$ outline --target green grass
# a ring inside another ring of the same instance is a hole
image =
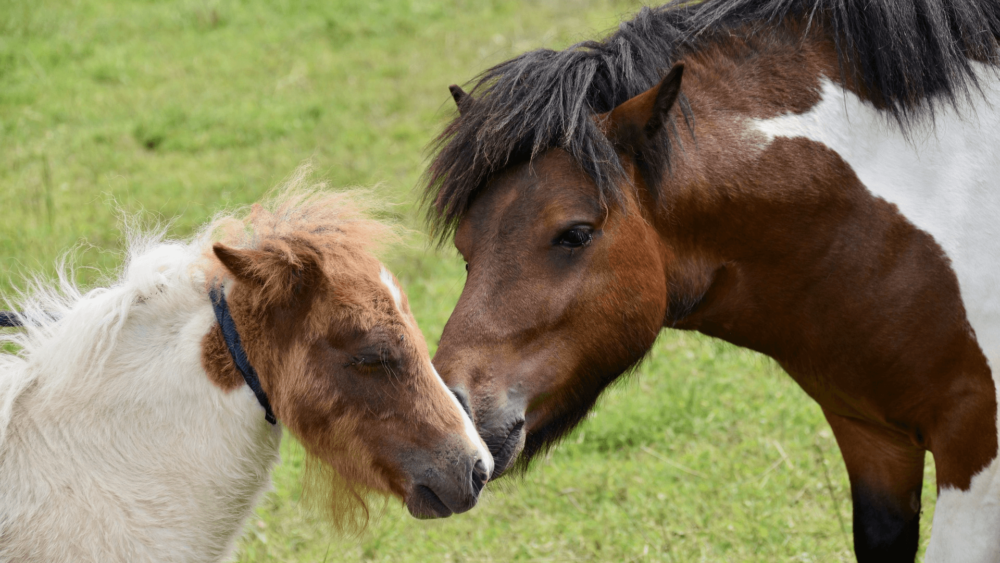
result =
[[[220,209],[253,201],[306,160],[335,185],[376,185],[401,222],[419,231],[414,189],[425,163],[424,149],[452,112],[446,85],[467,80],[489,65],[531,47],[559,47],[600,34],[637,5],[603,0],[470,1],[252,0],[6,0],[0,4],[0,295],[9,297],[30,273],[50,274],[59,255],[75,246],[81,284],[94,284],[121,263],[120,209],[150,221],[170,221],[170,235],[184,237]],[[843,464],[820,410],[770,360],[697,335],[666,331],[638,375],[607,393],[591,418],[523,479],[494,482],[475,511],[443,521],[417,522],[393,501],[361,538],[339,538],[300,502],[301,449],[287,439],[274,487],[251,521],[236,558],[240,561],[852,561],[849,489]],[[432,348],[462,287],[463,267],[453,251],[433,251],[416,231],[407,245],[387,258],[404,284]],[[933,464],[928,460],[925,514],[933,509]],[[930,522],[925,515],[921,541],[926,545]]]

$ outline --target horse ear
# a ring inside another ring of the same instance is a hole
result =
[[[449,90],[456,104],[460,115],[463,113],[465,104],[471,101],[471,97],[459,86],[454,84],[449,86]]]
[[[283,301],[306,290],[314,289],[323,279],[320,254],[309,242],[299,239],[289,239],[277,241],[267,241],[260,250],[252,249],[237,249],[218,243],[213,244],[213,252],[230,273],[240,281],[264,290],[272,300]]]
[[[649,120],[645,124],[644,131],[649,138],[653,137],[661,130],[669,112],[679,96],[684,67],[683,63],[676,63],[656,88],[656,94]]]
[[[679,95],[684,67],[683,63],[676,63],[658,85],[620,104],[605,117],[604,130],[611,140],[621,148],[633,153],[638,151],[645,141],[656,136],[666,123],[667,115],[674,105]]]

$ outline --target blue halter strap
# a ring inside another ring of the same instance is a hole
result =
[[[272,425],[276,424],[276,418],[273,412],[266,394],[262,388],[257,373],[251,365],[242,346],[240,338],[226,301],[222,286],[211,288],[210,295],[215,315],[221,328],[226,345],[237,368],[265,411],[265,419]]]
[[[24,327],[17,313],[0,311],[0,328],[13,328]]]

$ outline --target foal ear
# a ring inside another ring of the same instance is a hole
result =
[[[286,301],[296,295],[314,288],[323,281],[320,254],[309,242],[298,239],[265,242],[261,250],[251,249],[236,249],[217,242],[213,246],[213,252],[230,273],[238,280],[263,290],[269,299],[277,301]]]
[[[679,95],[684,67],[683,63],[676,63],[658,85],[618,105],[606,118],[605,130],[610,139],[622,148],[635,153],[645,140],[655,137],[664,126],[669,112],[676,102]],[[640,131],[642,138],[635,138]]]
[[[460,115],[465,112],[464,111],[466,104],[470,102],[472,98],[459,86],[454,84],[449,86],[449,90],[456,104]]]
[[[213,246],[213,252],[230,273],[240,281],[258,285],[264,282],[257,270],[256,264],[263,260],[263,252],[257,250],[237,249],[216,242]]]

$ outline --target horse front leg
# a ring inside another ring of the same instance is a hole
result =
[[[942,412],[931,436],[931,450],[934,456],[937,476],[938,497],[933,520],[932,532],[926,555],[926,563],[1000,563],[1000,460],[997,456],[997,438],[996,399],[988,391],[975,394],[969,394],[954,402],[956,407]]]
[[[848,471],[853,503],[853,529],[855,554],[859,563],[913,563],[917,552],[924,460],[924,450],[913,444],[906,435],[857,419],[849,418],[824,411],[838,443]]]

